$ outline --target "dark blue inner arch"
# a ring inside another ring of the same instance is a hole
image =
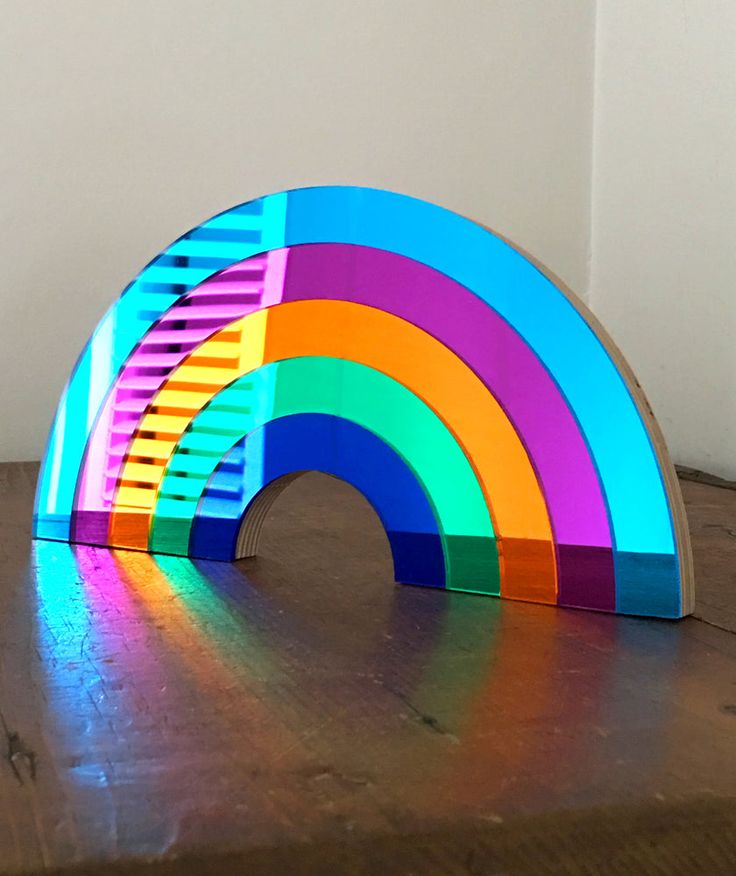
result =
[[[197,510],[190,539],[190,557],[230,561],[236,559],[238,536],[243,522],[265,488],[287,475],[309,471],[320,471],[344,480],[362,493],[377,513],[387,534],[393,555],[395,578],[397,582],[439,587],[445,587],[445,561],[442,536],[431,504],[422,486],[409,466],[395,451],[370,431],[348,420],[324,414],[298,414],[275,419],[255,430],[235,445],[212,476]]]

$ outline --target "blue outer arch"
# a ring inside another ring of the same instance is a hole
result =
[[[329,186],[294,190],[257,199],[214,217],[175,242],[137,277],[103,319],[79,359],[56,414],[37,491],[35,535],[67,540],[75,489],[90,428],[116,374],[143,333],[182,294],[229,264],[278,247],[324,242],[371,246],[412,258],[454,279],[492,306],[530,345],[556,381],[582,429],[603,486],[611,516],[616,563],[618,612],[678,616],[682,613],[677,549],[672,515],[663,476],[653,443],[626,382],[597,335],[568,298],[526,257],[488,230],[445,209],[403,195],[367,188]]]
[[[389,540],[394,561],[395,578],[398,582],[445,587],[445,562],[441,536],[429,499],[413,472],[396,452],[372,432],[348,420],[326,414],[296,414],[275,419],[256,429],[234,446],[211,477],[197,510],[192,527],[189,555],[195,558],[231,561],[236,558],[236,544],[242,521],[263,489],[286,475],[306,471],[320,471],[344,480],[362,493],[377,513]]]

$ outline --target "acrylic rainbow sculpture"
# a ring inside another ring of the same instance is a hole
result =
[[[490,230],[445,209],[399,194],[359,187],[315,187],[268,195],[219,214],[178,239],[140,273],[103,318],[77,363],[56,411],[37,491],[33,533],[39,538],[228,561],[254,554],[266,512],[284,485],[304,471],[322,471],[350,483],[370,501],[387,532],[398,582],[588,609],[673,618],[693,610],[692,565],[685,516],[676,476],[652,414],[629,368],[599,324],[576,298],[536,263]]]

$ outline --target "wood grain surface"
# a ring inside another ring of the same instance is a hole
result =
[[[36,465],[0,465],[0,873],[310,874],[734,873],[736,774],[736,493],[697,483],[682,484],[691,522],[698,589],[695,617],[680,622],[648,621],[393,585],[388,544],[373,511],[350,487],[324,476],[307,475],[291,484],[269,511],[259,557],[230,565],[29,541]]]

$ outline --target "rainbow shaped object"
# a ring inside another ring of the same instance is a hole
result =
[[[176,241],[142,271],[103,318],[79,359],[56,412],[37,490],[34,533],[39,538],[223,560],[254,555],[265,513],[280,489],[299,473],[315,469],[342,478],[367,496],[387,530],[397,581],[567,606],[675,619],[693,610],[692,565],[686,520],[677,480],[652,413],[620,353],[586,308],[537,264],[491,231],[437,206],[390,192],[352,187],[315,187],[266,196],[217,215]]]

